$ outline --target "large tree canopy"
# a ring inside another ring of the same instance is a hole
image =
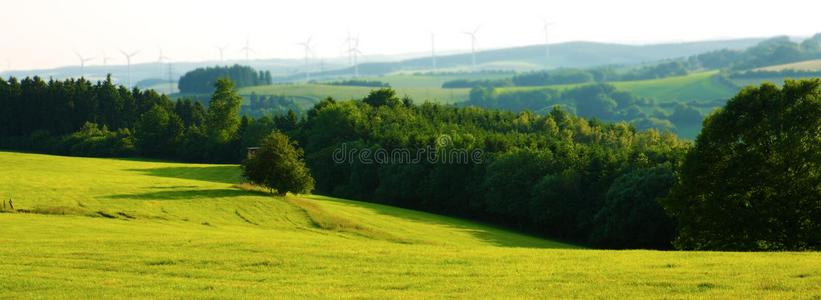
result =
[[[783,88],[770,84],[745,89],[727,103],[724,109],[708,117],[694,147],[688,154],[681,170],[680,179],[671,197],[665,203],[667,210],[677,218],[680,225],[676,246],[685,249],[750,250],[790,250],[821,249],[821,79],[786,82]]]

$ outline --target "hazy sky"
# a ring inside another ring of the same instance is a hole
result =
[[[430,32],[436,32],[437,50],[469,50],[469,38],[461,32],[480,26],[478,45],[480,49],[543,43],[542,17],[556,23],[550,34],[551,42],[579,40],[632,43],[672,42],[733,37],[757,37],[783,34],[806,36],[821,31],[821,0],[744,1],[698,0],[674,1],[627,0],[611,1],[570,0],[564,1],[540,0],[473,1],[467,0],[411,0],[407,1],[365,0],[333,1],[304,0],[274,1],[235,0],[227,1],[163,0],[3,0],[0,4],[0,70],[42,68],[78,64],[74,51],[97,58],[88,64],[100,64],[103,50],[112,58],[111,65],[125,62],[119,50],[143,50],[133,61],[139,62],[156,61],[159,47],[163,48],[166,55],[176,61],[193,61],[218,59],[217,44],[230,44],[225,57],[238,59],[245,56],[239,51],[248,37],[256,58],[300,58],[303,52],[297,44],[312,35],[316,55],[324,57],[341,56],[348,30],[361,38],[360,49],[365,54],[391,54],[430,51]]]

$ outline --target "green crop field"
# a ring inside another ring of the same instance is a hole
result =
[[[684,76],[677,76],[658,79],[629,81],[607,82],[622,90],[628,91],[640,96],[653,98],[660,102],[699,101],[709,101],[719,99],[728,99],[733,96],[738,92],[738,88],[732,86],[721,82],[716,77],[718,71],[710,71],[689,74]],[[566,84],[537,87],[521,87],[501,88],[499,92],[521,91],[534,90],[548,88],[563,90],[584,85],[585,84]]]
[[[758,68],[754,70],[761,71],[777,71],[790,70],[813,71],[821,71],[821,59],[816,59],[814,60],[809,60],[792,63],[771,66]]]
[[[250,95],[252,92],[260,95],[273,95],[292,96],[317,102],[329,96],[339,100],[361,99],[368,95],[370,91],[376,89],[369,87],[339,86],[316,84],[290,84],[286,85],[271,85],[240,88],[239,93],[243,95]],[[448,104],[467,100],[469,89],[443,89],[439,87],[396,87],[395,89],[398,95],[403,96],[407,95],[417,103],[422,103],[426,101]]]
[[[687,75],[649,80],[614,82],[613,84],[618,88],[629,91],[641,96],[653,98],[661,102],[696,101],[707,101],[719,99],[729,99],[738,92],[738,88],[719,82],[716,77],[718,71],[712,71],[708,72],[695,73]]]
[[[0,296],[4,298],[322,298],[572,298],[821,298],[821,253],[766,253],[627,251],[587,250],[468,221],[380,205],[316,196],[274,197],[240,185],[239,171],[236,165],[200,165],[121,159],[94,159],[0,152],[0,195],[5,200],[12,194],[17,211],[0,213]]]
[[[445,82],[455,80],[484,80],[510,78],[511,74],[474,73],[444,74],[431,75],[429,74],[417,74],[397,73],[383,76],[371,77],[364,77],[360,80],[368,80],[379,81],[388,83],[395,88],[440,88]]]

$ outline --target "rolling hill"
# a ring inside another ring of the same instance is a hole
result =
[[[488,50],[477,52],[477,59],[482,69],[503,70],[529,70],[560,67],[577,68],[615,64],[635,64],[682,57],[720,49],[742,49],[756,44],[765,39],[761,38],[738,39],[643,45],[630,45],[589,42],[570,42],[551,45],[551,59],[546,64],[543,45],[537,45]],[[259,58],[248,61],[243,60],[187,62],[174,62],[171,71],[173,77],[178,77],[193,69],[210,66],[239,64],[248,65],[258,70],[266,70],[272,72],[277,82],[302,82],[305,77],[305,65],[302,59]],[[64,79],[83,75],[92,80],[102,80],[110,72],[115,82],[126,84],[128,69],[124,64],[102,66],[94,62],[82,71],[79,66],[68,66],[49,69],[21,70],[7,71],[0,73],[4,77],[40,76],[44,78]],[[371,55],[362,59],[366,62],[359,64],[360,74],[367,76],[385,75],[404,70],[418,70],[429,71],[430,57],[426,54],[399,54],[397,55]],[[318,60],[308,65],[313,77],[321,80],[351,77],[355,71],[347,65],[346,57],[326,58],[322,67]],[[168,65],[163,63],[148,62],[132,64],[130,72],[132,84],[147,79],[168,79]],[[470,65],[470,54],[463,52],[458,54],[442,55],[437,58],[437,63],[441,71],[465,71]],[[125,62],[122,57],[116,56],[115,61],[121,63]],[[317,72],[322,69],[329,71]]]
[[[247,96],[253,93],[260,95],[271,95],[292,96],[304,101],[308,104],[314,104],[327,97],[332,97],[339,100],[361,99],[377,88],[367,87],[343,86],[316,84],[284,84],[280,85],[272,85],[248,87],[241,88],[237,91],[243,96]],[[468,99],[469,89],[444,89],[437,87],[414,87],[400,87],[394,88],[401,97],[406,95],[418,103],[428,101],[446,104],[457,103]]]
[[[720,49],[743,49],[754,45],[764,39],[751,38],[743,39],[661,44],[641,45],[633,45],[587,42],[569,42],[550,45],[550,58],[546,60],[544,44],[482,51],[476,52],[476,58],[479,69],[528,71],[549,68],[586,68],[607,65],[630,65],[684,57]],[[377,76],[405,70],[430,70],[431,57],[424,57],[392,62],[364,63],[359,66],[359,73],[368,76]],[[470,69],[472,58],[470,53],[437,56],[437,67],[442,71],[465,71]],[[352,67],[324,72],[317,76],[349,76],[354,73]],[[286,80],[298,80],[300,75],[296,75]]]
[[[587,250],[559,242],[541,239],[478,223],[392,207],[318,196],[292,195],[276,198],[241,185],[236,165],[200,165],[124,159],[92,159],[0,152],[0,194],[5,201],[12,194],[16,211],[5,209],[0,214],[0,295],[11,298],[447,298],[525,297],[640,298],[664,296],[675,298],[809,298],[821,296],[821,253],[772,253],[625,251]]]
[[[778,71],[789,70],[812,71],[821,71],[821,59],[816,59],[814,60],[809,60],[792,63],[777,65],[773,66],[763,67],[755,69],[757,71]]]
[[[619,89],[631,92],[639,96],[653,98],[661,103],[699,101],[705,101],[724,100],[728,99],[737,93],[739,88],[731,84],[724,82],[717,77],[719,71],[707,71],[685,75],[656,79],[629,81],[606,82]],[[587,84],[565,84],[561,85],[554,85],[531,87],[507,87],[498,89],[500,93],[509,92],[548,89],[564,90],[575,87],[581,86]]]

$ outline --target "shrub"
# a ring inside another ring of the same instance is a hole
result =
[[[299,193],[308,193],[314,188],[314,181],[302,159],[303,151],[285,135],[279,132],[273,132],[262,140],[261,144],[257,152],[242,163],[243,176],[255,184],[267,187],[272,193],[275,189],[281,196],[288,192]]]

